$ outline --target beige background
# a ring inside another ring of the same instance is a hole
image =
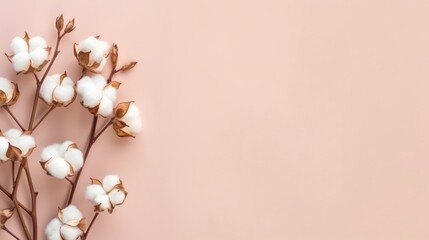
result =
[[[103,214],[93,229],[92,239],[213,240],[364,240],[429,240],[429,147],[429,1],[385,0],[259,0],[229,0],[207,1],[198,0],[118,1],[47,1],[7,2],[0,18],[2,33],[0,48],[6,51],[12,38],[27,30],[31,36],[42,35],[53,44],[55,35],[54,19],[60,13],[76,18],[77,29],[62,45],[63,52],[53,70],[59,72],[65,69],[75,78],[80,74],[72,56],[71,45],[89,35],[102,35],[102,39],[119,44],[121,62],[135,59],[140,62],[136,70],[116,80],[123,81],[120,96],[122,100],[136,100],[144,116],[144,132],[134,141],[118,140],[111,131],[96,145],[83,178],[101,177],[109,173],[117,173],[122,177],[130,194],[126,204],[116,209],[113,215]],[[39,149],[34,153],[32,163],[40,193],[40,223],[45,224],[54,214],[68,188],[67,183],[47,178],[37,162],[41,146],[69,138],[83,145],[91,117],[76,103],[69,109],[75,118],[67,117],[65,109],[57,110],[36,133]],[[23,120],[28,114],[32,80],[25,78],[19,81],[24,96],[13,110]],[[82,184],[76,202],[90,218],[92,205],[82,199]],[[16,79],[5,57],[0,61],[1,75]],[[2,111],[0,122],[2,130],[13,124]]]

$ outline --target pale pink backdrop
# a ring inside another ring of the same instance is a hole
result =
[[[114,215],[102,214],[91,233],[91,239],[206,240],[381,240],[428,240],[429,233],[429,2],[424,0],[323,0],[216,0],[55,1],[5,2],[0,19],[1,30],[0,49],[7,51],[10,39],[27,31],[31,36],[42,35],[53,44],[55,35],[53,22],[56,16],[63,12],[66,18],[76,17],[77,29],[62,43],[63,52],[52,70],[59,72],[67,70],[73,78],[80,76],[71,52],[71,44],[90,35],[101,35],[102,39],[119,44],[121,63],[136,59],[139,63],[135,70],[117,79],[122,82],[120,100],[135,100],[142,110],[145,131],[134,140],[117,139],[111,131],[95,146],[82,181],[116,172],[122,177],[130,194],[125,204],[115,210]],[[68,188],[67,183],[55,180],[45,175],[37,162],[41,146],[70,137],[82,146],[89,127],[90,115],[76,103],[69,109],[74,117],[68,117],[64,109],[56,111],[35,134],[39,147],[32,159],[40,195],[39,204],[40,222],[43,226],[53,217]],[[21,120],[27,116],[32,78],[19,80],[24,97],[13,109]],[[81,184],[75,203],[91,218],[91,206],[83,197]],[[0,75],[15,79],[10,65],[4,57],[0,62]],[[13,124],[2,111],[0,121],[2,129]],[[0,232],[0,239],[11,239],[6,234]]]

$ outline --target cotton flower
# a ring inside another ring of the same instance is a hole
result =
[[[58,74],[47,76],[41,86],[40,92],[40,96],[46,103],[50,105],[63,106],[67,106],[72,103],[76,95],[74,87],[74,83],[71,78],[67,77],[66,73],[62,74]]]
[[[135,135],[141,131],[142,125],[140,116],[140,112],[136,105],[132,102],[122,102],[124,103],[119,103],[115,109],[115,118],[113,122],[113,127],[116,133],[120,137],[135,137]]]
[[[7,58],[12,62],[14,70],[19,73],[26,73],[39,71],[49,62],[48,57],[49,57],[50,49],[47,45],[45,40],[41,37],[37,37],[29,38],[27,32],[24,37],[15,37],[10,44],[10,48],[13,54]]]
[[[107,83],[106,79],[101,75],[96,75],[91,77],[85,76],[77,82],[77,91],[81,99],[82,105],[89,109],[91,113],[105,117],[110,116],[113,112],[114,105],[116,101],[117,95],[117,90],[121,84],[114,81]]]
[[[17,84],[11,82],[7,79],[2,77],[0,77],[0,107],[6,105],[6,106],[14,104],[17,100],[19,96],[19,90]]]
[[[12,128],[3,133],[0,130],[0,160],[4,162],[10,160],[18,160],[24,157],[28,157],[36,146],[35,140],[30,134],[29,132],[23,132],[18,129]]]
[[[82,41],[78,44],[74,44],[74,54],[78,61],[81,66],[90,71],[97,73],[101,72],[107,61],[107,57],[109,53],[110,49],[109,44],[105,42],[100,40],[96,37],[91,36]]]
[[[121,181],[118,176],[114,175],[109,175],[104,178],[102,182],[97,179],[92,179],[92,184],[87,187],[85,193],[86,198],[95,204],[95,211],[100,212],[106,210],[111,214],[115,206],[121,205],[124,201],[127,195],[127,193],[124,188]]]
[[[76,144],[71,141],[66,141],[60,144],[56,143],[48,146],[43,149],[41,155],[41,161],[42,167],[46,170],[48,174],[59,179],[63,179],[68,176],[73,176],[74,172],[79,171],[83,165],[83,156],[82,152],[78,148]]]
[[[79,209],[75,205],[70,205],[63,209],[58,211],[58,216],[50,221],[47,226],[45,230],[46,235],[48,240],[75,240],[82,236],[85,230],[86,226],[86,221]]]

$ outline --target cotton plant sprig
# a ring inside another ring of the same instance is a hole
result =
[[[11,204],[0,210],[0,227],[14,239],[38,240],[40,232],[44,232],[47,240],[66,240],[87,239],[90,231],[98,216],[103,212],[113,213],[114,208],[123,204],[128,194],[122,181],[117,175],[108,175],[101,180],[91,177],[91,184],[86,187],[85,196],[94,206],[93,216],[88,225],[85,216],[73,202],[78,184],[93,145],[105,131],[110,128],[120,137],[135,137],[142,128],[140,112],[134,101],[116,102],[121,83],[114,80],[117,74],[131,69],[138,63],[133,61],[118,67],[119,50],[116,44],[110,45],[98,36],[91,36],[73,45],[74,53],[78,65],[82,70],[82,76],[75,82],[66,72],[50,74],[50,70],[60,52],[61,40],[75,29],[74,18],[65,24],[63,14],[55,20],[57,35],[55,47],[51,48],[45,39],[39,36],[32,36],[26,32],[23,37],[13,37],[10,46],[10,52],[6,53],[7,60],[12,64],[12,69],[18,74],[14,82],[0,76],[0,106],[12,119],[17,126],[0,130],[0,167],[11,166],[12,179],[10,186],[0,185],[0,190]],[[33,149],[37,147],[35,133],[39,125],[57,108],[67,108],[76,98],[92,117],[92,123],[87,144],[82,148],[74,141],[66,136],[58,142],[42,147],[41,156],[32,156]],[[31,156],[37,159],[49,177],[68,183],[71,190],[65,198],[66,205],[58,204],[57,216],[44,226],[38,222],[37,193],[35,184],[32,179],[32,171],[28,163]],[[19,75],[33,75],[35,82],[34,101],[25,124],[13,114],[13,107],[19,100]],[[18,220],[22,231],[17,233],[13,232],[6,226],[9,219],[15,216]],[[23,201],[17,194],[22,185],[27,185],[29,201]],[[39,109],[44,107],[44,113],[39,116]],[[112,68],[105,74],[108,64]],[[22,202],[30,202],[29,207]],[[43,102],[45,106],[41,105],[39,101]]]

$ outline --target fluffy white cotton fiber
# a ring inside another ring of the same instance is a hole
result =
[[[92,77],[85,76],[77,82],[77,91],[79,95],[84,106],[89,108],[93,108],[98,106],[97,114],[106,117],[110,116],[113,112],[114,105],[116,101],[117,95],[117,89],[107,83],[106,79],[101,75],[96,75]]]
[[[27,156],[29,153],[36,145],[34,138],[31,135],[25,134],[19,129],[12,128],[3,133],[4,137],[2,141],[3,143],[5,138],[9,144],[20,149],[21,153],[21,156]]]
[[[78,208],[73,205],[69,205],[69,206],[61,210],[61,214],[57,217],[51,220],[46,227],[45,232],[48,240],[75,240],[79,238],[83,233],[81,229],[77,226],[72,226],[71,222],[80,222],[83,218],[82,214]]]
[[[0,91],[4,92],[6,95],[9,100],[11,98],[15,87],[8,79],[1,77],[0,78]]]
[[[35,37],[28,40],[28,42],[23,38],[15,37],[10,44],[10,48],[13,54],[10,58],[14,69],[17,73],[23,72],[27,72],[30,70],[30,66],[35,70],[40,70],[41,66],[48,60],[49,54],[47,47],[46,41],[41,37]]]
[[[122,185],[121,181],[118,176],[114,175],[107,175],[101,183],[97,180],[93,181],[93,184],[87,186],[85,193],[85,197],[96,205],[101,210],[107,210],[111,212],[115,206],[123,203],[125,199],[127,194]]]
[[[55,177],[59,179],[64,179],[65,177],[73,175],[73,173],[80,170],[83,165],[83,159],[84,161],[83,153],[79,149],[75,147],[73,141],[66,141],[61,144],[56,143],[48,146],[43,149],[41,155],[41,160],[45,169],[50,175]]]
[[[89,56],[89,62],[84,66],[94,72],[101,72],[103,68],[107,61],[107,55],[109,54],[110,48],[109,44],[96,38],[92,36],[85,39],[78,44],[76,45],[76,49],[75,49],[77,54],[80,52],[90,53]]]
[[[60,104],[66,106],[72,102],[76,93],[74,89],[74,83],[72,79],[66,76],[59,74],[54,74],[56,75],[47,76],[45,80],[42,84],[39,96],[48,104]],[[63,78],[61,81],[61,76]]]

